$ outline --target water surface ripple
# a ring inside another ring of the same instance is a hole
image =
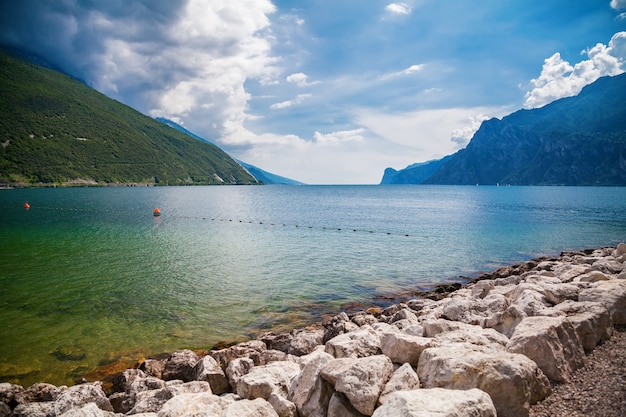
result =
[[[424,286],[542,255],[558,254],[562,250],[612,245],[626,239],[626,188],[526,187],[350,186],[222,186],[216,187],[145,187],[0,190],[0,380],[28,384],[39,381],[68,384],[99,366],[181,348],[208,349],[218,341],[243,339],[265,329],[286,329],[310,323],[352,301],[369,305],[376,296]],[[164,214],[156,218],[151,213],[158,206]],[[29,211],[21,206],[28,201]]]

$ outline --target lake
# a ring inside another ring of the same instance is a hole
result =
[[[558,255],[561,251],[613,245],[626,240],[626,188],[599,187],[379,186],[215,186],[211,187],[139,187],[0,190],[0,382],[70,384],[97,368],[120,362],[131,363],[147,355],[185,348],[208,349],[220,341],[245,340],[267,330],[284,331],[309,324],[355,303],[366,307],[375,304],[377,297],[433,285],[543,255]],[[156,206],[163,212],[158,218],[151,214]]]

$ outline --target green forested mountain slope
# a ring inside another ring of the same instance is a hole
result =
[[[89,183],[108,184],[142,183],[164,185],[201,184],[253,184],[258,182],[235,161],[215,145],[199,141],[145,116],[129,107],[107,97],[77,81],[60,73],[15,59],[0,53],[0,169],[0,183],[21,185]]]

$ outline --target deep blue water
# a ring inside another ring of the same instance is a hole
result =
[[[351,301],[370,305],[376,296],[418,288],[542,255],[558,255],[561,251],[613,245],[626,240],[626,188],[561,187],[345,186],[221,186],[213,187],[180,187],[37,189],[0,190],[0,381],[70,383],[99,365],[182,348],[208,349],[218,341],[241,340],[268,329],[284,330],[317,321],[322,314],[332,314]],[[155,219],[151,211],[158,206],[163,214]]]

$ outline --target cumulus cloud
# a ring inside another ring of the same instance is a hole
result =
[[[545,60],[540,76],[529,83],[534,87],[525,96],[524,108],[537,108],[560,98],[572,96],[578,94],[583,87],[595,81],[602,76],[614,76],[624,72],[626,59],[626,32],[618,32],[613,36],[608,45],[599,43],[592,48],[586,50],[582,52],[589,58],[573,65],[563,59],[558,52]]]
[[[285,101],[273,104],[269,107],[274,110],[286,108],[302,103],[305,100],[312,96],[311,94],[299,94],[292,100]]]
[[[17,2],[1,2],[0,7],[0,41],[36,52],[74,76],[84,79],[95,88],[145,113],[184,122],[188,129],[211,139],[226,138],[234,139],[235,127],[244,123],[249,95],[243,87],[247,79],[257,79],[263,83],[278,77],[277,60],[271,53],[272,36],[269,32],[269,15],[276,11],[270,0],[144,0],[100,2],[25,0]]]
[[[399,15],[406,15],[410,14],[412,10],[410,6],[408,4],[404,3],[389,3],[385,8],[385,10],[389,13]]]
[[[314,134],[314,139],[316,143],[325,144],[333,144],[347,142],[363,141],[364,137],[363,134],[367,131],[363,128],[358,128],[358,129],[343,131],[332,132],[327,134],[323,134],[317,131]]]
[[[626,0],[611,0],[610,4],[613,9],[617,10],[626,9]]]
[[[451,136],[451,141],[457,144],[458,148],[460,149],[466,146],[472,138],[475,133],[480,127],[483,121],[490,119],[483,114],[479,114],[468,117],[469,124],[458,129],[453,129]]]
[[[302,87],[310,86],[314,85],[319,84],[319,81],[315,81],[311,82],[308,81],[308,77],[306,74],[302,73],[295,73],[286,77],[286,81],[290,83],[295,83],[297,86]]]

